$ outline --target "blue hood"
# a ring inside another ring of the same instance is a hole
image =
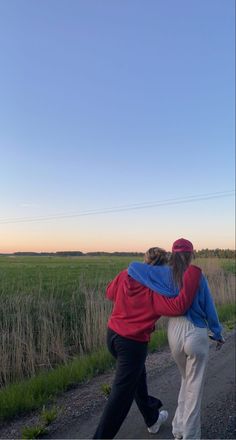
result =
[[[128,268],[128,274],[133,278],[140,283],[161,294],[169,297],[173,297],[178,295],[179,291],[178,287],[174,283],[172,274],[172,270],[169,266],[165,265],[161,266],[152,266],[145,263],[137,262],[132,262]]]
[[[141,284],[148,287],[155,292],[168,297],[173,297],[179,294],[179,290],[173,280],[173,274],[171,266],[152,266],[145,263],[137,262],[130,263],[128,270],[128,274]],[[202,274],[200,285],[197,293],[191,306],[184,316],[198,327],[207,327],[212,331],[214,339],[218,340],[222,339],[221,334],[222,328],[220,324],[215,306],[209,288],[206,278]]]

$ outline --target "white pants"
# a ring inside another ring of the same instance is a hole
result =
[[[181,375],[181,386],[178,398],[178,404],[172,424],[172,430],[174,437],[179,438],[195,440],[201,438],[201,422],[200,418],[201,404],[204,381],[204,376],[207,363],[209,347],[208,333],[206,328],[200,328],[195,326],[188,320],[184,316],[169,319],[168,330],[168,338],[171,351],[174,359],[177,365]]]

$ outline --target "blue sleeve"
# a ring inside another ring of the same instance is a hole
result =
[[[154,291],[164,296],[171,297],[175,296],[179,294],[178,288],[174,288],[173,283],[171,283],[170,271],[169,267],[163,266],[152,266],[145,263],[137,262],[132,262],[128,268],[128,273],[132,278]]]
[[[221,331],[222,333],[222,327],[220,324],[214,302],[206,279],[202,274],[201,284],[201,288],[204,289],[204,311],[206,315],[206,320],[209,328],[213,334],[213,338],[216,340],[221,340],[222,338]]]

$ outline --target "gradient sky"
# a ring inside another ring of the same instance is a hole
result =
[[[234,197],[229,197],[129,211],[27,223],[10,223],[14,218],[28,218],[99,209],[192,196],[234,189],[235,181],[234,166],[234,123],[235,113],[234,90],[234,0],[69,0],[0,0],[0,235],[0,252],[31,250],[39,251],[70,250],[142,250],[158,244],[169,249],[173,240],[182,236],[192,240],[196,248],[235,248],[234,233]],[[1,223],[5,219],[9,219],[9,223]]]

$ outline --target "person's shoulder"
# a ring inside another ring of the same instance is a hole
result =
[[[118,273],[115,277],[112,282],[117,282],[124,279],[128,278],[128,273],[127,269],[124,269],[124,270]]]
[[[194,271],[198,271],[198,272],[200,275],[200,284],[199,286],[201,291],[205,292],[205,291],[208,287],[208,283],[206,277],[202,271],[201,267],[200,267],[196,265],[190,265],[189,268],[192,267]]]
[[[204,273],[202,272],[202,268],[196,265],[192,265],[192,263],[189,267],[189,268],[191,267],[197,270],[201,273],[201,285],[205,286],[205,285],[209,284],[207,282],[207,279]]]
[[[194,268],[201,271],[202,273],[202,270],[199,266],[191,264],[189,267],[190,268]]]
[[[194,275],[199,274],[197,275],[202,276],[202,269],[198,266],[192,264],[190,265],[189,265],[185,273],[194,274],[192,275],[196,274]]]
[[[128,269],[125,269],[121,271],[118,275],[118,277],[125,278],[129,277],[128,276]]]

